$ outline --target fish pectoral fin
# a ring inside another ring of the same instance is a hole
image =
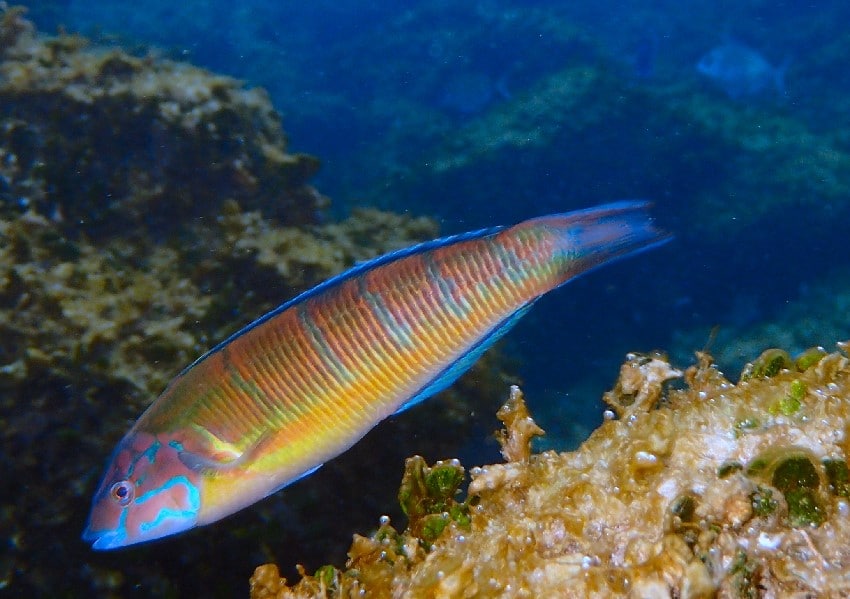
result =
[[[220,450],[207,455],[187,450],[180,451],[178,457],[185,466],[196,472],[208,475],[245,468],[251,463],[273,437],[270,431],[266,431],[242,452],[237,452],[231,447],[226,450]]]

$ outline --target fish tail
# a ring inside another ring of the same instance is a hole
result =
[[[672,236],[656,228],[648,211],[652,203],[645,201],[620,201],[574,212],[545,216],[527,222],[531,225],[543,227],[556,236],[554,259],[563,266],[562,280],[559,284],[578,275],[591,271],[603,265],[658,246],[670,240]]]

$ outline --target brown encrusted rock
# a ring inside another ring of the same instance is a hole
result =
[[[497,417],[504,424],[505,428],[497,433],[497,438],[500,443],[503,457],[507,462],[527,461],[531,454],[531,441],[534,437],[546,434],[534,421],[529,414],[523,395],[518,386],[514,385],[510,389],[510,394],[508,400],[497,413]]]
[[[317,158],[287,153],[280,118],[263,89],[247,89],[241,82],[187,64],[148,56],[134,57],[118,49],[95,48],[78,35],[38,36],[17,7],[0,13],[0,103],[5,108],[0,116],[0,173],[8,185],[3,210],[32,208],[58,222],[69,232],[84,227],[88,235],[107,236],[124,226],[149,227],[158,232],[219,212],[222,201],[233,199],[246,209],[262,209],[265,215],[281,219],[291,225],[313,223],[327,200],[306,183],[319,167]]]
[[[628,396],[622,419],[607,419],[576,452],[546,452],[523,459],[472,469],[468,496],[469,520],[452,521],[433,543],[425,543],[409,530],[399,534],[385,522],[371,539],[358,538],[345,571],[323,568],[291,588],[281,580],[270,597],[345,597],[358,592],[377,597],[669,597],[844,596],[850,592],[850,475],[848,469],[850,410],[850,361],[842,352],[829,355],[732,384],[713,366],[709,355],[701,352],[698,364],[685,372],[683,389],[665,389],[665,380],[681,375],[660,356],[629,358],[609,399],[619,412]],[[507,419],[503,438],[521,438],[529,417]],[[516,413],[522,399],[515,390],[506,411]],[[365,543],[374,546],[369,552],[355,550]]]

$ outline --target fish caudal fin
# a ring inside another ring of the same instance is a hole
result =
[[[670,240],[672,236],[655,228],[648,212],[652,203],[644,201],[621,201],[569,213],[552,215],[528,221],[558,232],[562,243],[558,258],[564,263],[564,282],[572,277],[583,274],[610,262],[656,247]]]

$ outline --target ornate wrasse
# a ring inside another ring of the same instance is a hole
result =
[[[535,218],[511,227],[499,227],[431,241],[372,260],[327,281],[271,311],[222,342],[178,374],[117,445],[93,499],[88,525],[83,536],[97,549],[110,549],[159,538],[215,521],[252,504],[313,471],[354,444],[383,418],[413,406],[449,385],[528,311],[537,298],[580,274],[618,258],[660,244],[667,238],[652,226],[645,202],[619,202],[581,211]]]

